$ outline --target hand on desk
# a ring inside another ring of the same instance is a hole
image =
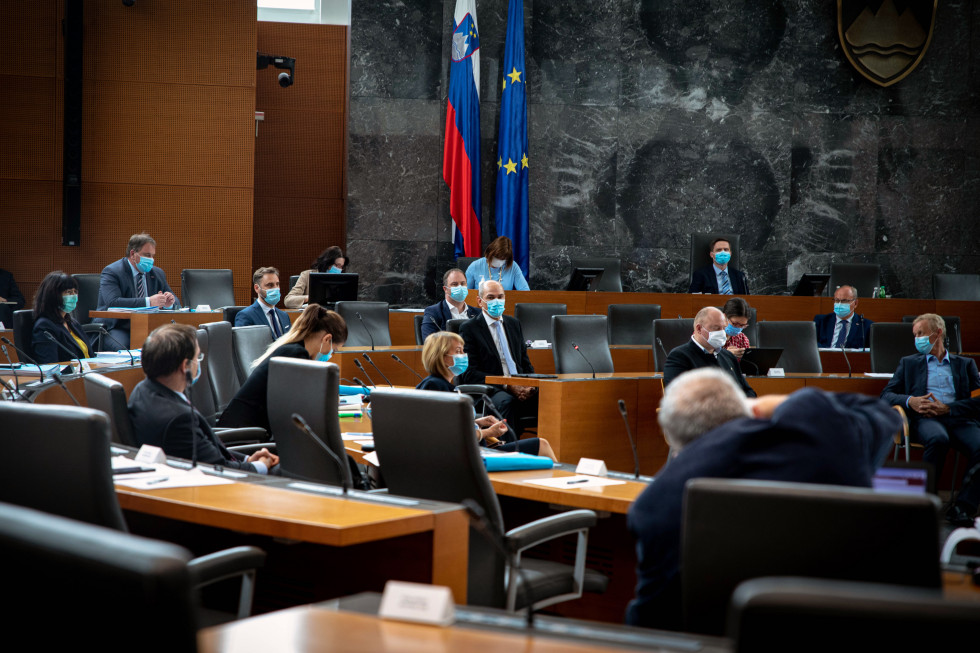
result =
[[[915,412],[928,417],[935,417],[945,415],[950,412],[949,406],[937,400],[932,392],[925,395],[917,397],[910,397],[909,402],[909,407]]]
[[[172,307],[175,301],[175,296],[169,292],[163,292],[161,291],[149,297],[150,306],[157,307]]]
[[[279,463],[279,457],[276,455],[269,452],[267,448],[262,448],[262,449],[254,453],[247,458],[248,462],[261,462],[270,468]]]
[[[526,386],[508,385],[503,388],[511,394],[518,398],[519,400],[524,401],[530,398],[535,390],[535,387]]]

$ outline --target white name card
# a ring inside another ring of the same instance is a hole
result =
[[[195,312],[212,312],[212,307],[211,309],[210,305],[204,304],[200,304],[202,305],[198,305],[195,309]]]
[[[166,455],[161,448],[150,445],[142,445],[137,453],[135,460],[140,463],[145,464],[166,464]]]
[[[454,624],[455,617],[452,593],[448,587],[390,580],[386,583],[378,616],[384,618],[443,626]]]
[[[768,374],[769,377],[785,377],[785,373],[783,368],[776,368],[774,367],[769,369]]]
[[[608,474],[607,466],[603,460],[582,457],[579,461],[575,471],[578,474],[582,474],[594,476],[606,477]]]

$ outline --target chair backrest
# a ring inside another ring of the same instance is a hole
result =
[[[191,554],[177,545],[145,538],[22,507],[0,503],[0,556],[11,562],[4,574],[4,590],[12,599],[4,609],[4,621],[38,635],[48,649],[65,650],[75,647],[80,641],[101,642],[100,649],[121,650],[125,642],[144,641],[148,650],[196,652],[197,623],[195,611],[197,603],[188,567]],[[52,596],[57,596],[59,615],[52,612]],[[106,631],[108,614],[112,618],[111,633]],[[152,632],[152,642],[146,643],[147,632]]]
[[[87,408],[7,402],[0,402],[0,442],[5,449],[16,453],[16,463],[8,465],[0,476],[0,501],[23,506],[118,530],[127,530],[114,490],[110,460],[110,437],[109,422],[105,413]]]
[[[97,373],[89,373],[83,377],[86,399],[88,407],[103,412],[108,416],[112,442],[135,447],[139,446],[134,434],[127,404],[127,398],[123,385],[119,382]]]
[[[552,319],[552,332],[550,337],[556,373],[591,373],[593,369],[597,373],[611,373],[615,371],[609,347],[606,322],[608,317],[600,315],[554,315]],[[577,352],[573,345],[579,346]]]
[[[724,239],[729,242],[731,249],[731,259],[729,265],[737,269],[742,269],[740,254],[740,235],[730,233],[713,232],[709,233],[691,233],[691,257],[690,262],[691,268],[689,282],[692,277],[694,271],[712,263],[709,253],[711,244],[715,239]]]
[[[980,274],[934,274],[933,281],[934,299],[939,300],[980,301]]]
[[[199,328],[196,332],[200,350],[204,357],[200,367],[200,377],[194,385],[189,387],[189,394],[193,405],[206,419],[211,426],[215,425],[218,415],[217,404],[210,378],[209,363],[209,353],[210,345],[208,332]]]
[[[941,316],[945,322],[946,330],[944,346],[954,353],[962,353],[961,320],[959,316]],[[902,323],[913,323],[917,315],[905,315],[902,319]]]
[[[243,384],[252,371],[252,363],[266,351],[273,341],[271,330],[263,325],[249,325],[251,326],[232,327],[232,340],[235,368],[239,379],[239,383]]]
[[[291,291],[296,284],[300,277],[300,275],[291,275],[289,278],[288,290],[286,292]]]
[[[872,583],[793,577],[770,577],[750,580],[740,584],[733,595],[729,614],[727,636],[735,642],[736,652],[775,653],[789,650],[811,653],[833,650],[845,642],[848,650],[878,650],[893,653],[918,653],[936,648],[938,642],[967,642],[976,640],[977,625],[980,621],[980,603],[952,601],[937,591]]]
[[[477,260],[485,257],[458,257],[457,260],[457,267],[465,272],[472,263]]]
[[[246,306],[226,306],[222,308],[223,320],[229,323],[234,327],[237,314],[241,311],[248,307]]]
[[[348,338],[345,346],[351,347],[382,346],[391,346],[391,341],[389,323],[389,304],[385,302],[351,301],[338,301],[336,305],[336,310],[345,320],[348,330]]]
[[[217,413],[223,412],[239,390],[241,385],[236,368],[233,349],[232,324],[226,321],[201,324],[201,326],[208,334],[208,344],[209,350],[205,362],[208,368],[209,380],[215,399]]]
[[[89,311],[97,309],[99,291],[101,279],[101,274],[97,273],[80,273],[71,275],[78,284],[78,299],[75,310],[72,313],[75,320],[82,325],[88,324],[94,319],[89,316]]]
[[[37,358],[33,348],[33,332],[34,322],[33,311],[29,309],[21,309],[13,312],[13,333],[16,346],[31,356],[31,358]]]
[[[420,313],[415,315],[413,319],[414,326],[414,330],[416,345],[420,346],[423,344],[422,331],[422,324],[424,320],[425,315]]]
[[[503,522],[499,505],[479,452],[473,419],[473,402],[468,396],[445,392],[380,388],[372,393],[372,424],[377,452],[388,488],[392,494],[455,503],[470,499],[479,504],[495,527],[502,528]],[[469,560],[468,604],[500,606],[504,605],[504,561],[483,535],[471,530]]]
[[[603,268],[604,272],[597,285],[590,290],[597,291],[622,292],[623,288],[621,274],[621,259],[613,257],[603,257],[593,258],[573,258],[570,262],[570,272],[578,267],[585,268]]]
[[[756,577],[796,575],[939,588],[941,583],[939,563],[939,501],[935,496],[879,493],[869,489],[779,482],[720,479],[695,479],[687,482],[683,507],[681,549],[681,580],[685,630],[704,633],[721,633],[730,596],[740,582]]]
[[[279,357],[270,360],[268,390],[268,408],[272,438],[276,442],[282,475],[305,480],[341,486],[343,480],[352,481],[340,430],[338,412],[339,368],[331,363]],[[296,413],[304,418],[323,444],[336,454],[344,464],[338,469],[334,460],[292,422],[292,413]]]
[[[457,334],[459,333],[460,327],[464,322],[468,321],[468,318],[457,318],[447,320],[446,326],[446,330]]]
[[[663,373],[666,357],[671,350],[687,342],[692,337],[694,328],[694,318],[680,318],[678,319],[655,319],[652,323],[652,343],[655,367],[655,371]]]
[[[789,373],[823,373],[817,343],[815,322],[810,321],[771,321],[758,324],[758,347],[779,347],[784,349],[777,365]]]
[[[551,328],[551,318],[555,315],[567,315],[567,308],[566,304],[552,303],[515,303],[514,308],[514,317],[521,323],[521,329],[526,340],[545,340],[550,341],[552,333]]]
[[[830,279],[826,289],[831,298],[838,287],[842,285],[851,285],[858,289],[859,298],[877,297],[881,282],[880,265],[876,264],[844,263],[832,263],[830,267]]]
[[[648,345],[652,340],[652,321],[661,318],[661,304],[610,304],[607,308],[607,336],[610,345]]]
[[[204,304],[208,305],[213,309],[235,305],[232,270],[228,269],[183,269],[181,275],[183,305],[192,308]]]
[[[870,356],[871,372],[876,373],[895,373],[901,358],[917,353],[912,332],[912,324],[907,322],[893,323],[878,322],[871,325],[870,330]]]

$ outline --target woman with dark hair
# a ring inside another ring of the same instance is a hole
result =
[[[473,261],[466,269],[467,287],[471,289],[478,289],[480,281],[487,280],[499,281],[505,291],[512,290],[530,290],[529,286],[521,270],[520,266],[514,265],[512,240],[505,236],[501,236],[492,241],[486,248],[484,257]]]
[[[743,356],[745,349],[750,347],[749,338],[742,332],[747,326],[750,318],[751,308],[747,301],[739,297],[733,297],[727,301],[722,310],[728,321],[725,331],[728,337],[724,347],[739,359]]]
[[[33,315],[35,320],[32,335],[32,344],[37,362],[43,364],[55,363],[71,358],[69,351],[76,358],[90,358],[93,354],[92,345],[78,322],[72,318],[71,313],[75,308],[78,297],[78,283],[73,277],[61,271],[55,271],[48,274],[41,283],[34,298]],[[46,334],[50,334],[64,349],[55,344]]]
[[[350,260],[338,246],[331,246],[324,250],[311,265],[311,269],[302,272],[293,288],[288,292],[284,300],[284,307],[293,309],[299,308],[308,301],[309,276],[311,272],[341,273],[347,270]]]

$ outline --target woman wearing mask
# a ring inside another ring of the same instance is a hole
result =
[[[55,271],[48,274],[41,283],[34,298],[33,312],[34,324],[32,335],[32,346],[35,352],[35,360],[41,364],[48,364],[75,358],[88,358],[94,355],[92,345],[80,325],[71,315],[76,305],[78,297],[78,284],[74,278],[61,271]]]
[[[751,346],[749,340],[743,331],[748,325],[751,309],[747,301],[739,297],[734,297],[727,301],[722,310],[729,323],[725,329],[727,339],[725,348],[739,359],[743,356],[745,350]]]
[[[492,241],[486,249],[485,256],[472,262],[466,270],[467,285],[468,289],[477,289],[481,280],[489,280],[498,281],[505,291],[514,290],[530,290],[529,286],[519,266],[514,264],[512,242],[508,237],[502,236]]]
[[[349,261],[339,246],[331,246],[324,250],[313,263],[310,270],[303,271],[293,288],[285,295],[284,306],[290,309],[300,308],[308,302],[309,274],[315,272],[340,273],[346,271]]]

